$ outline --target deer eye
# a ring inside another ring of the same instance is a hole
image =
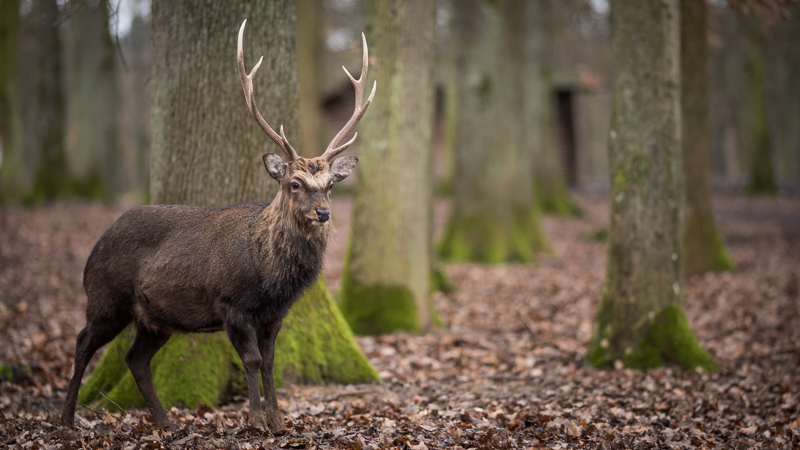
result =
[[[292,190],[298,190],[300,188],[300,184],[297,182],[292,182],[291,185]]]
[[[334,185],[334,183],[331,183],[328,189],[331,190],[332,190],[332,189]]]

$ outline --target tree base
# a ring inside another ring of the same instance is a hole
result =
[[[541,189],[537,191],[537,201],[540,208],[543,213],[563,217],[580,217],[583,212],[574,202],[566,191],[563,191],[549,195],[539,194]]]
[[[675,305],[670,305],[661,310],[653,319],[643,340],[629,351],[609,348],[607,340],[602,333],[595,332],[587,354],[588,363],[597,368],[611,365],[616,359],[621,359],[625,367],[643,370],[662,366],[668,362],[677,364],[686,370],[694,370],[699,367],[708,372],[714,372],[719,371],[705,350],[700,346],[690,328],[682,308]],[[604,324],[598,324],[597,330],[604,330]],[[624,355],[620,358],[614,355]]]
[[[339,307],[354,333],[361,335],[374,335],[384,333],[390,333],[397,330],[412,331],[420,331],[419,314],[417,310],[417,304],[413,294],[409,288],[400,285],[390,286],[377,284],[369,285],[363,285],[355,281],[348,270],[343,277]]]
[[[534,208],[519,208],[514,211],[510,223],[506,223],[489,213],[451,219],[446,230],[439,252],[441,258],[448,261],[498,263],[517,261],[522,262],[534,262],[536,252],[546,251],[546,244],[540,227],[538,211]]]
[[[291,309],[276,340],[274,375],[276,387],[288,382],[309,384],[370,382],[380,378],[360,351],[348,326],[320,278]],[[176,335],[155,355],[151,364],[154,382],[163,407],[179,406],[195,408],[198,402],[216,406],[222,398],[232,395],[247,395],[245,373],[238,355],[230,344],[225,333]],[[130,407],[145,408],[146,404],[125,362],[125,355],[133,343],[135,332],[129,327],[113,341],[80,391],[78,404],[91,404],[111,410]]]
[[[685,238],[684,245],[684,262],[683,271],[685,277],[708,272],[718,272],[731,271],[735,270],[735,265],[726,248],[723,239],[714,226],[711,236],[699,237],[690,242]]]
[[[456,286],[439,265],[435,265],[431,270],[429,278],[429,287],[431,292],[453,293],[457,290]]]

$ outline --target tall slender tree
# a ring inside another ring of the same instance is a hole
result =
[[[432,197],[431,178],[431,155],[434,101],[433,79],[435,3],[425,0],[374,0],[367,3],[367,35],[372,36],[370,56],[376,60],[376,66],[372,73],[381,83],[381,95],[361,124],[362,134],[359,157],[358,185],[354,200],[350,240],[340,295],[340,307],[356,333],[372,334],[400,329],[417,330],[426,328],[431,324],[433,312],[429,294]]]
[[[59,11],[56,0],[37,0],[34,5],[37,15],[38,67],[38,75],[39,79],[37,92],[38,108],[37,121],[38,161],[36,165],[32,190],[29,200],[34,202],[72,195],[65,149],[65,130],[66,122],[65,99],[62,77],[62,46],[57,24]]]
[[[545,247],[540,227],[531,174],[533,165],[531,152],[522,150],[522,131],[521,74],[519,68],[524,46],[519,38],[524,30],[524,20],[520,10],[521,2],[502,0],[494,2],[467,0],[459,3],[455,11],[454,24],[459,46],[458,65],[458,112],[456,138],[456,171],[454,183],[454,207],[439,251],[444,259],[460,261],[480,261],[497,263],[507,261],[532,261],[535,253]]]
[[[682,306],[681,269],[681,248],[682,158],[680,124],[680,17],[679,0],[651,0],[636,3],[614,0],[612,4],[612,49],[615,71],[613,80],[614,102],[609,141],[612,169],[611,217],[606,275],[588,355],[590,363],[597,367],[621,360],[627,367],[646,368],[674,362],[689,370],[699,367],[708,370],[715,369],[710,358],[697,342],[689,326]]]
[[[235,67],[236,33],[243,19],[248,18],[248,47],[256,50],[245,50],[245,60],[257,61],[253,55],[264,54],[264,63],[254,82],[256,95],[268,122],[283,124],[297,145],[301,142],[297,101],[297,67],[295,48],[295,19],[294,2],[287,0],[238,1],[201,4],[158,1],[153,3],[153,134],[151,198],[154,203],[220,206],[243,201],[263,201],[276,193],[275,185],[263,171],[260,156],[271,145],[255,124],[246,106]],[[287,381],[310,382],[361,382],[376,379],[377,375],[359,350],[350,330],[321,279],[293,306],[276,341],[274,377],[277,384]],[[152,363],[154,383],[164,406],[180,404],[192,407],[198,402],[215,405],[225,391],[244,389],[243,372],[238,357],[223,333],[175,336],[158,352]],[[132,333],[125,333],[112,342],[78,398],[81,403],[97,400],[101,391],[120,405],[143,407],[145,403],[123,359],[132,342]]]
[[[116,87],[117,79],[114,67],[114,50],[110,39],[108,23],[109,12],[105,1],[91,2],[73,0],[68,3],[69,20],[67,25],[66,66],[68,91],[67,100],[67,138],[66,147],[69,169],[76,195],[103,199],[107,194],[106,182],[115,179],[114,174],[106,173],[104,162],[114,160],[117,145],[115,128],[118,104]]]
[[[522,97],[523,101],[523,144],[533,155],[533,168],[535,193],[538,204],[543,212],[566,216],[578,214],[579,210],[568,192],[564,171],[560,164],[555,132],[555,105],[553,95],[554,59],[556,26],[555,7],[553,0],[521,1],[521,7],[525,20],[525,30],[524,37],[525,53],[521,64],[524,72]]]
[[[0,202],[7,201],[21,201],[24,194],[26,181],[24,177],[24,163],[22,141],[22,128],[21,111],[17,78],[17,64],[20,29],[20,0],[0,0]]]
[[[688,276],[709,271],[733,270],[733,262],[728,254],[721,236],[717,228],[713,212],[709,179],[710,171],[708,71],[708,49],[707,45],[708,21],[708,6],[705,1],[680,0],[681,25],[680,61],[681,67],[681,114],[683,165],[685,180],[685,197],[683,223],[683,244],[684,254],[683,273]]]
[[[750,177],[747,189],[750,194],[774,194],[777,190],[774,171],[768,120],[766,95],[767,97],[766,82],[765,27],[757,18],[741,12],[740,17],[743,23],[747,38],[746,55],[746,62],[748,89],[748,100],[750,136],[749,150],[750,158]]]

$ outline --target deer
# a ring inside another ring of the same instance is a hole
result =
[[[374,98],[377,82],[362,107],[368,64],[367,40],[362,32],[363,57],[361,74],[358,81],[343,67],[355,90],[355,111],[321,156],[308,159],[299,156],[287,139],[282,126],[279,135],[270,127],[257,108],[252,81],[264,57],[246,74],[243,55],[244,20],[238,33],[237,64],[247,106],[256,123],[289,159],[286,163],[275,153],[265,153],[262,158],[267,174],[280,185],[272,202],[236,204],[221,208],[163,205],[140,206],[123,214],[101,237],[92,250],[84,269],[83,282],[87,296],[86,325],[77,336],[72,376],[61,413],[61,424],[73,428],[78,393],[88,361],[98,349],[112,340],[131,323],[135,326],[137,337],[124,358],[148,406],[155,426],[162,429],[170,424],[156,392],[149,362],[174,333],[202,333],[224,331],[241,359],[247,378],[250,425],[263,429],[282,430],[285,426],[278,406],[273,377],[275,339],[291,306],[316,280],[321,272],[325,248],[332,232],[330,192],[333,184],[346,178],[357,165],[357,156],[334,158],[355,142],[358,132],[348,142],[341,143],[361,119]],[[259,371],[265,392],[263,409],[259,389]]]

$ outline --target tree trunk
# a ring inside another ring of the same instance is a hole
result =
[[[326,130],[321,102],[322,83],[319,78],[321,74],[323,47],[322,29],[323,25],[322,14],[322,5],[320,0],[298,0],[296,4],[297,12],[297,46],[300,106],[304,147],[297,150],[306,157],[321,156],[327,143],[323,142]]]
[[[245,59],[253,64],[262,53],[266,59],[254,82],[257,100],[266,119],[273,124],[284,124],[292,142],[302,144],[296,108],[297,92],[297,69],[294,43],[295,21],[293,2],[264,0],[255,2],[238,1],[201,5],[160,1],[153,3],[153,101],[152,202],[209,206],[218,206],[245,201],[263,201],[275,193],[275,185],[262,168],[261,153],[276,150],[252,119],[247,109],[235,67],[236,37],[242,20],[248,19]],[[377,375],[360,351],[351,332],[321,279],[304,294],[285,319],[276,343],[274,376],[277,384],[287,381],[315,383],[334,382],[341,383],[362,382],[377,379]],[[163,406],[182,405],[192,408],[199,402],[214,405],[227,392],[245,393],[244,373],[238,357],[223,333],[174,336],[158,353],[152,363],[155,385]],[[145,405],[124,360],[124,354],[133,342],[131,334],[118,336],[105,353],[79,397],[81,403],[95,401],[101,392],[124,407]]]
[[[679,9],[677,0],[650,1],[636,4],[617,0],[612,2],[612,48],[615,71],[613,81],[614,103],[609,139],[612,173],[611,218],[606,276],[600,299],[593,336],[588,353],[589,362],[596,367],[608,365],[618,359],[631,368],[650,368],[672,361],[689,370],[700,367],[706,370],[715,370],[710,358],[699,345],[690,329],[682,307],[681,272],[681,238],[682,169],[680,123]]]
[[[531,181],[532,155],[523,150],[521,125],[522,107],[520,96],[522,82],[519,66],[523,50],[519,37],[524,26],[519,3],[508,0],[493,2],[471,0],[459,2],[454,18],[457,38],[461,47],[458,63],[458,93],[459,115],[457,119],[456,172],[454,183],[454,207],[440,249],[440,255],[445,259],[457,261],[478,261],[496,263],[507,261],[532,261],[536,252],[545,248]]]
[[[13,202],[18,202],[22,200],[25,193],[25,175],[22,141],[22,116],[19,94],[19,86],[17,82],[18,52],[21,19],[20,14],[21,0],[0,0],[0,203],[8,201]]]
[[[61,43],[56,23],[58,19],[58,7],[55,0],[37,0],[34,6],[37,12],[37,34],[39,58],[38,71],[39,80],[37,92],[38,102],[37,126],[38,130],[38,155],[32,191],[28,200],[34,203],[51,199],[69,197],[72,193],[72,188],[69,178],[64,144],[66,119],[61,64]]]
[[[115,111],[103,108],[105,102],[109,100],[105,95],[107,85],[114,82],[105,77],[114,77],[112,58],[112,70],[108,71],[108,59],[113,57],[113,49],[104,42],[109,41],[108,32],[108,11],[105,2],[94,3],[74,0],[68,3],[70,17],[67,28],[67,65],[68,105],[66,146],[70,176],[74,183],[75,195],[99,199],[107,197],[106,185],[103,169],[106,129],[105,124],[113,119]]]
[[[747,54],[749,125],[751,134],[750,151],[750,178],[748,189],[749,194],[774,194],[777,190],[774,174],[768,125],[766,97],[765,63],[765,42],[764,31],[756,18],[748,16],[743,16],[748,37]]]
[[[340,307],[355,332],[361,334],[387,333],[398,329],[418,330],[427,328],[435,318],[429,292],[432,199],[431,180],[431,159],[434,105],[433,75],[435,3],[425,0],[368,1],[366,34],[370,44],[370,54],[377,62],[369,75],[379,80],[380,93],[361,123],[358,184],[354,200],[350,241],[340,296]]]
[[[552,0],[525,2],[524,9],[526,24],[524,37],[525,41],[525,54],[522,61],[524,74],[523,78],[523,143],[527,151],[533,154],[533,168],[535,193],[538,205],[544,212],[562,216],[572,216],[581,213],[570,197],[567,187],[564,172],[559,160],[559,149],[556,144],[555,131],[555,117],[553,91],[553,55],[555,40],[555,21]]]
[[[733,264],[716,225],[712,207],[709,176],[710,175],[708,69],[707,31],[708,7],[705,1],[680,0],[681,24],[681,114],[683,165],[685,177],[685,197],[683,223],[683,245],[684,251],[683,274],[687,276],[713,271],[733,270]]]
[[[109,16],[108,3],[101,0],[100,5],[101,24],[99,61],[98,68],[99,75],[98,86],[99,105],[96,105],[100,126],[99,142],[102,153],[102,170],[105,188],[112,195],[121,193],[124,189],[124,176],[125,168],[121,145],[120,127],[121,95],[120,76],[118,75],[116,62],[118,58],[109,26]]]

